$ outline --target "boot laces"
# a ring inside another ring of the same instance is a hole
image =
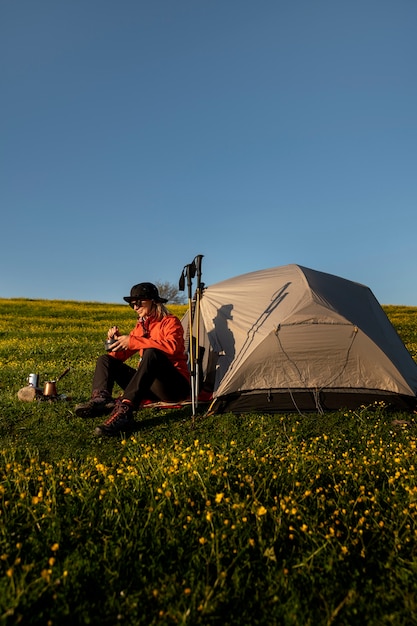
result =
[[[96,402],[105,402],[109,400],[111,396],[110,395],[110,394],[105,391],[100,391],[94,390],[92,394],[91,401]]]
[[[126,417],[130,413],[131,409],[131,404],[125,403],[118,401],[113,411],[105,423],[106,427],[112,424],[121,418]]]

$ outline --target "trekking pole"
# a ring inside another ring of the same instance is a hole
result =
[[[195,366],[193,330],[193,317],[194,319],[192,296],[192,279],[194,278],[196,270],[196,266],[194,261],[190,264],[184,266],[179,282],[179,291],[185,291],[185,279],[187,279],[188,295],[188,346],[191,390],[192,412],[194,418],[196,405],[195,402]]]
[[[200,304],[202,288],[201,276],[202,274],[201,269],[202,259],[204,255],[197,255],[193,261],[197,277],[196,292],[196,299],[194,315],[195,325],[196,344],[195,351],[195,389],[194,396],[196,409],[198,406],[198,401],[200,380],[200,308]]]
[[[191,389],[192,411],[192,415],[194,419],[196,407],[195,386],[195,360],[194,339],[193,335],[194,331],[194,316],[192,298],[192,279],[194,278],[196,269],[193,261],[192,263],[187,265],[186,269],[188,292],[189,314],[189,320],[190,342],[189,348],[190,362]]]

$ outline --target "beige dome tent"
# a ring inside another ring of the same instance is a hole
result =
[[[408,409],[416,406],[417,382],[417,366],[369,288],[342,278],[296,265],[288,265],[240,275],[205,288],[200,299],[200,343],[206,343],[202,368],[205,386],[212,384],[214,402],[211,409],[216,412],[247,412],[251,411],[276,412],[287,410],[333,410],[383,402],[398,409]]]

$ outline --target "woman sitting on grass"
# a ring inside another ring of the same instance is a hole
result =
[[[93,379],[91,400],[75,407],[75,414],[80,417],[94,417],[111,412],[109,418],[94,431],[99,435],[113,435],[131,430],[134,424],[133,413],[143,400],[178,402],[187,399],[190,394],[190,377],[185,350],[183,329],[180,320],[168,311],[164,304],[168,301],[160,296],[155,285],[145,282],[133,286],[129,296],[123,298],[136,311],[138,318],[137,324],[129,335],[120,335],[118,327],[114,326],[108,330],[108,340],[114,340],[108,353],[98,357]],[[137,370],[124,362],[138,351],[141,356]],[[112,393],[115,382],[124,390],[121,397],[113,402]]]

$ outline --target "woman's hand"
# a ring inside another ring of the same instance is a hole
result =
[[[116,341],[116,342],[112,344],[111,349],[111,351],[127,350],[129,346],[129,335],[123,335],[115,337]]]
[[[119,333],[119,330],[118,326],[112,326],[108,331],[107,339],[117,338]]]

